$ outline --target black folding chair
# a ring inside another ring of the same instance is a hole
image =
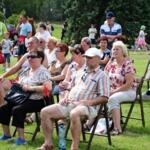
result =
[[[145,73],[146,71],[145,79],[147,82],[147,89],[149,89],[150,87],[150,78],[149,80],[150,72],[150,59],[147,64],[146,70]]]
[[[120,109],[121,113],[121,121],[123,125],[122,129],[124,132],[128,123],[129,119],[133,119],[142,121],[142,124],[144,128],[145,126],[144,111],[143,105],[142,92],[142,87],[144,83],[145,77],[147,73],[149,65],[150,65],[150,60],[149,60],[146,67],[143,77],[142,76],[139,80],[138,78],[139,81],[136,93],[136,97],[134,101],[130,102],[132,101],[129,101],[121,103],[121,107],[123,104],[131,104],[128,112],[127,116],[124,116],[122,113],[122,109]],[[135,117],[131,117],[131,114],[133,110],[133,108],[135,104],[139,104],[141,113],[141,117],[139,118]],[[149,86],[148,83],[149,85],[149,80],[147,83],[147,86]],[[123,119],[123,118],[126,118],[124,122]]]
[[[144,78],[143,76],[140,80],[140,83],[139,81],[136,93],[136,97],[134,101],[127,101],[120,104],[122,108],[123,103],[124,104],[130,104],[130,106],[129,110],[127,114],[127,116],[124,116],[122,112],[122,109],[120,109],[121,113],[121,121],[123,125],[122,130],[124,132],[128,123],[129,119],[133,119],[142,121],[142,124],[144,128],[145,126],[144,111],[143,105],[142,94],[142,87],[144,82]],[[140,118],[135,117],[131,117],[131,114],[133,110],[135,104],[139,104],[140,108],[141,114]],[[122,120],[125,118],[125,121]]]
[[[94,135],[100,136],[104,136],[108,138],[108,142],[110,146],[112,144],[111,139],[109,124],[108,114],[107,109],[108,111],[106,104],[101,104],[101,105],[98,111],[98,114],[94,120],[93,125],[92,131],[91,132],[87,132],[84,130],[83,123],[85,123],[85,121],[82,122],[82,135],[83,141],[81,142],[87,143],[87,145],[86,150],[90,150],[91,144],[94,137]],[[108,134],[104,135],[95,134],[95,132],[98,122],[99,119],[102,118],[103,116],[106,120],[107,133]],[[68,122],[66,129],[66,134],[65,136],[68,141],[67,137],[70,126],[70,122]],[[86,134],[90,134],[89,140],[87,140]]]

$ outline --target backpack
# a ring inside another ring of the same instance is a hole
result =
[[[0,64],[3,64],[5,62],[5,58],[3,53],[1,51],[0,54]]]

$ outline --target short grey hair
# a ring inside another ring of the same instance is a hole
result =
[[[127,57],[128,55],[128,50],[126,45],[121,41],[115,41],[113,44],[112,50],[114,47],[118,47],[117,46],[121,48],[123,52],[124,57]]]

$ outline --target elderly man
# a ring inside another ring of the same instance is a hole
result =
[[[109,95],[109,80],[105,73],[99,68],[100,56],[100,51],[95,48],[91,48],[86,51],[85,55],[86,61],[86,67],[77,78],[77,81],[75,81],[75,84],[72,84],[73,86],[70,91],[68,95],[66,95],[64,99],[60,100],[60,103],[45,107],[41,112],[41,123],[44,133],[45,137],[45,141],[44,144],[37,150],[52,149],[53,149],[52,141],[53,121],[56,119],[64,119],[70,116],[72,140],[71,150],[78,150],[79,143],[80,139],[81,127],[81,118],[85,118],[92,119],[96,117],[97,113],[97,106],[102,103],[106,103],[108,99]]]
[[[106,20],[104,24],[100,27],[100,37],[104,36],[107,37],[108,41],[108,48],[111,49],[112,47],[112,43],[116,40],[121,38],[122,36],[122,30],[121,25],[115,22],[115,14],[111,11],[110,11],[106,13]]]

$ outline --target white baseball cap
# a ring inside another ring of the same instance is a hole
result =
[[[92,47],[94,48],[90,48],[85,52],[84,56],[91,57],[97,56],[101,58],[101,53],[99,49]]]

